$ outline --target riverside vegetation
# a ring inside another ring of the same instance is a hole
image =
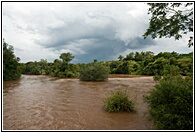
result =
[[[174,72],[179,72],[181,75],[186,76],[193,71],[193,54],[192,52],[187,54],[179,54],[175,52],[161,52],[155,56],[153,52],[148,51],[146,52],[137,52],[133,53],[133,52],[129,53],[126,57],[119,56],[119,60],[92,62],[87,64],[81,63],[74,64],[70,63],[64,59],[60,58],[62,60],[56,59],[55,58],[54,62],[47,62],[46,58],[39,61],[23,63],[19,63],[20,69],[23,75],[24,74],[45,75],[49,75],[62,78],[79,78],[82,80],[87,77],[90,75],[101,75],[104,81],[105,79],[106,81],[107,74],[129,74],[152,75],[164,75],[164,73],[170,69],[174,69]],[[68,56],[63,58],[74,58],[71,53],[63,53],[59,56],[62,57],[61,55]],[[89,79],[90,80],[94,81],[92,80],[94,79]]]
[[[192,129],[193,125],[193,80],[192,76],[193,70],[193,53],[185,54],[179,54],[175,52],[162,52],[156,55],[152,52],[149,51],[145,52],[140,52],[130,53],[124,57],[121,55],[119,56],[119,60],[109,61],[103,61],[99,62],[95,60],[91,63],[86,64],[82,63],[74,64],[68,63],[75,57],[70,53],[63,53],[59,56],[61,60],[55,58],[54,62],[47,62],[47,60],[42,59],[38,62],[19,63],[20,59],[14,55],[14,51],[13,47],[9,45],[4,41],[3,50],[3,80],[11,80],[19,78],[21,74],[49,75],[62,78],[78,78],[82,81],[107,81],[107,74],[132,74],[155,75],[153,79],[157,81],[155,88],[150,91],[148,96],[145,97],[145,101],[149,104],[149,108],[150,118],[154,121],[154,125],[156,129]],[[128,99],[128,95],[124,92],[118,91],[111,94],[104,102],[104,107],[106,111],[111,112],[126,111],[130,112],[135,111],[134,105],[132,100]],[[182,75],[187,77],[182,79]]]
[[[149,95],[145,97],[145,100],[149,103],[150,111],[149,109],[150,114],[150,118],[154,121],[154,125],[156,129],[169,130],[192,130],[193,128],[193,81],[192,77],[181,78],[183,77],[179,75],[177,76],[168,76],[162,79],[159,84],[155,85],[154,89],[151,90]]]
[[[193,52],[186,54],[179,54],[175,52],[161,52],[155,56],[152,51],[130,53],[124,57],[120,54],[119,60],[113,61],[107,61],[97,62],[95,58],[94,64],[72,64],[68,63],[75,57],[68,53],[62,53],[59,58],[63,60],[56,59],[52,64],[43,59],[37,62],[18,63],[19,59],[14,56],[13,51],[13,47],[9,47],[7,43],[3,42],[3,80],[10,80],[19,78],[21,73],[24,74],[44,74],[59,77],[80,77],[80,80],[91,81],[104,81],[108,78],[106,76],[108,73],[113,74],[132,74],[155,75],[154,79],[159,83],[150,91],[148,96],[144,98],[149,104],[149,108],[150,116],[154,123],[155,129],[180,130],[189,130],[193,129]],[[149,23],[149,27],[142,37],[152,36],[152,38],[173,37],[178,40],[182,37],[182,34],[193,33],[193,3],[148,3],[149,7],[148,12],[151,16]],[[114,104],[108,104],[108,106],[106,101],[106,108],[109,112],[117,110],[121,111],[121,106]],[[114,98],[114,103],[120,101],[121,93],[118,92],[107,99],[108,103],[112,103],[109,101]],[[100,74],[100,77],[96,75],[91,76],[93,70],[97,70],[99,67],[104,72],[96,72],[96,74]],[[190,40],[187,42],[189,47],[193,46],[193,37],[190,36]],[[122,102],[127,101],[128,105],[130,104],[126,95]],[[108,66],[109,71],[106,70]],[[181,76],[187,76],[184,78]]]
[[[14,53],[14,47],[6,43],[4,39],[3,40],[3,80],[14,80],[20,78],[22,69],[20,66],[19,62],[20,60],[20,58],[15,56]]]

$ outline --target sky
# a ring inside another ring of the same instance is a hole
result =
[[[14,52],[17,57],[20,57],[21,61],[19,62],[38,61],[42,59],[47,59],[48,62],[53,62],[56,58],[57,60],[62,53],[70,52],[75,57],[70,63],[86,63],[93,62],[95,58],[99,61],[118,60],[118,56],[121,55],[125,56],[131,52],[151,51],[157,54],[160,52],[169,52],[188,53],[193,51],[193,48],[188,48],[187,43],[189,39],[189,35],[184,35],[181,39],[176,41],[174,38],[163,38],[151,39],[149,36],[147,39],[143,39],[142,35],[144,34],[149,25],[150,15],[147,14],[148,8],[148,4],[141,2],[2,2],[2,36],[8,44],[14,46]]]

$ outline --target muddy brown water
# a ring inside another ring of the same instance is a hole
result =
[[[105,82],[83,82],[76,79],[63,79],[47,76],[26,75],[22,75],[20,79],[13,81],[3,81],[3,130],[152,130],[152,123],[148,121],[147,116],[148,111],[146,103],[143,100],[143,96],[148,94],[148,92],[155,84],[152,77],[143,77],[133,76],[133,77],[125,75],[113,75]],[[129,94],[130,99],[134,99],[137,112],[135,113],[127,113],[123,112],[117,113],[109,113],[104,110],[103,105],[103,100],[113,92],[120,88]]]

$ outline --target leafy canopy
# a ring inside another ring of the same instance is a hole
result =
[[[72,55],[72,54],[68,52],[69,53],[63,53],[60,55],[60,59],[64,60],[62,61],[65,62],[69,62],[75,57],[73,56]]]
[[[170,37],[168,38],[173,37],[177,40],[182,37],[182,34],[186,34],[189,32],[193,32],[193,3],[149,3],[147,4],[151,7],[148,10],[148,14],[150,14],[152,15],[150,19],[149,27],[143,36],[145,38],[150,35],[153,39],[155,38]],[[190,39],[188,45],[189,47],[193,45],[193,37],[190,37]]]

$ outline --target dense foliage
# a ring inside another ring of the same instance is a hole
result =
[[[70,54],[72,53],[62,53],[60,56],[60,58],[63,60],[55,59],[53,63],[46,62],[48,61],[43,59],[42,59],[38,62],[28,62],[25,64],[21,64],[23,65],[23,69],[22,73],[25,74],[45,75],[51,75],[56,77],[65,78],[74,78],[79,76],[79,70],[78,65],[74,64],[70,64],[69,62],[75,57]]]
[[[150,111],[150,115],[154,123],[155,129],[178,130],[193,130],[193,77],[193,53],[185,54],[180,55],[174,52],[170,53],[164,52],[154,56],[154,59],[147,65],[145,65],[143,73],[155,75],[154,78],[155,81],[160,81],[145,99],[149,103]],[[143,36],[145,38],[150,35],[152,38],[173,37],[176,39],[180,39],[183,36],[181,35],[193,32],[193,3],[148,3],[149,7],[148,14],[151,14],[151,18],[149,23],[149,27]],[[188,42],[189,47],[193,45],[193,37],[191,36]],[[188,76],[184,78],[180,75]]]
[[[155,56],[153,52],[149,51],[145,52],[136,52],[134,53],[132,52],[129,54],[124,58],[120,57],[119,61],[109,61],[108,64],[110,68],[110,73],[113,74],[137,74],[150,75],[154,75],[158,74],[159,75],[163,75],[165,71],[164,71],[167,66],[172,66],[176,68],[176,72],[177,70],[180,74],[185,76],[193,71],[193,53],[185,54],[179,54],[175,52],[161,52]]]
[[[20,63],[22,70],[22,74],[43,74],[50,75],[63,78],[71,78],[75,77],[76,79],[80,74],[80,79],[88,80],[94,80],[94,78],[98,78],[98,80],[107,79],[107,74],[132,74],[155,75],[162,75],[169,72],[172,73],[176,72],[177,73],[185,76],[193,71],[193,53],[185,54],[179,54],[175,52],[161,52],[155,56],[150,50],[145,52],[132,52],[128,54],[124,57],[121,55],[119,56],[119,60],[106,61],[98,62],[95,58],[94,62],[86,64],[82,63],[83,64],[74,64],[68,63],[75,57],[68,53],[63,53],[60,55],[60,59],[55,59],[54,62],[47,62],[47,60],[42,59],[38,62],[34,62]],[[96,74],[100,76],[99,78],[95,76]]]
[[[134,112],[136,111],[134,107],[134,104],[132,100],[129,100],[127,93],[119,90],[117,92],[113,92],[112,95],[107,98],[104,102],[104,107],[106,111],[111,112],[121,112],[119,111],[128,112]]]
[[[15,56],[14,54],[14,50],[13,46],[10,45],[5,42],[5,40],[3,40],[3,80],[12,80],[20,78],[21,74],[21,71],[20,66],[18,62],[20,61],[20,58]]]
[[[167,77],[160,81],[160,83],[156,85],[154,89],[150,91],[150,95],[145,97],[146,101],[149,103],[151,120],[152,119],[154,121],[154,125],[156,129],[169,130],[192,130],[193,128],[193,79],[190,77],[185,78],[185,79],[180,76],[167,76]]]
[[[80,74],[79,79],[83,81],[104,81],[108,79],[109,70],[108,67],[105,66],[105,65],[95,62],[93,63],[91,63],[87,65],[83,65],[80,69]]]
[[[145,38],[150,35],[153,37],[151,38],[157,38],[157,37],[161,38],[162,37],[173,37],[176,39],[177,39],[181,38],[183,34],[187,34],[189,32],[193,32],[193,3],[148,3],[149,7],[148,14],[151,14],[151,18],[149,23],[149,27],[144,35],[143,35]],[[192,37],[191,36],[188,44],[189,48],[192,44],[193,45]]]

